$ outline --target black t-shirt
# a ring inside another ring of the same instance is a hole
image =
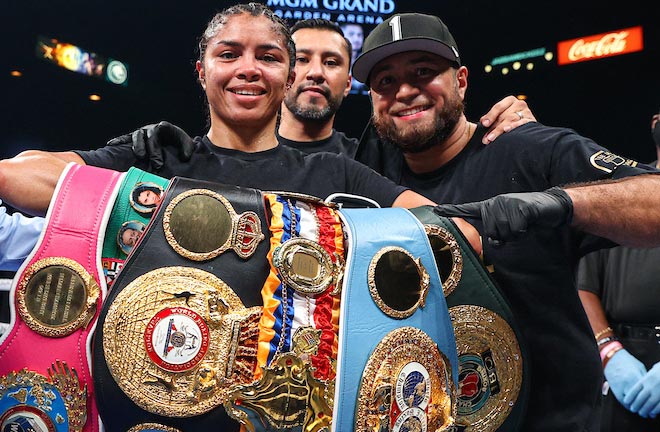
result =
[[[281,136],[277,132],[277,138],[280,144],[295,148],[307,154],[322,152],[328,152],[340,154],[343,154],[350,158],[354,158],[358,147],[358,140],[354,138],[349,138],[344,133],[334,130],[333,128],[331,136],[325,139],[311,142],[303,142],[290,140]]]
[[[121,171],[125,171],[133,166],[166,178],[177,176],[199,179],[269,191],[285,191],[309,194],[323,199],[333,193],[346,193],[368,197],[374,200],[384,207],[389,207],[400,194],[407,189],[378,174],[361,164],[342,155],[327,153],[319,153],[307,155],[295,149],[280,145],[272,149],[260,152],[250,153],[214,146],[206,136],[194,138],[196,148],[189,162],[179,162],[176,148],[164,147],[164,167],[156,172],[148,160],[137,160],[134,155],[130,143],[114,146],[107,146],[97,150],[87,151],[75,151],[87,164]]]
[[[600,297],[607,320],[611,323],[617,323],[646,326],[654,326],[660,324],[660,289],[658,280],[660,279],[660,248],[632,248],[619,246],[608,250],[600,250],[587,255],[580,262],[578,270],[578,288],[595,294]]]
[[[532,230],[523,238],[495,248],[484,242],[484,259],[494,266],[494,275],[509,301],[528,348],[531,379],[531,395],[522,431],[572,431],[595,430],[599,420],[598,402],[602,379],[602,370],[592,331],[578,297],[574,278],[577,261],[581,255],[598,247],[611,246],[610,242],[564,228]],[[647,172],[651,167],[631,167],[635,162],[614,155],[590,140],[568,129],[547,127],[536,123],[528,123],[499,137],[487,147],[480,142],[486,130],[480,127],[462,152],[437,171],[418,176],[408,170],[400,153],[387,143],[361,142],[357,158],[377,168],[394,180],[439,203],[460,203],[478,201],[503,193],[541,191],[554,186],[607,178],[615,178]],[[482,229],[480,221],[471,220],[478,230]]]

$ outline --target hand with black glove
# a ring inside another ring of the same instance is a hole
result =
[[[636,413],[645,418],[655,418],[660,412],[660,362],[658,362],[632,386],[625,396],[624,400],[624,404],[631,412]]]
[[[523,234],[530,228],[535,226],[547,228],[554,228],[570,223],[573,215],[573,207],[572,200],[564,190],[556,186],[543,192],[510,193],[501,195],[479,202],[453,205],[449,204],[439,205],[434,208],[434,212],[441,216],[450,217],[477,218],[483,220],[483,235],[497,242],[502,241],[514,240]]]
[[[178,152],[179,160],[183,162],[189,161],[195,149],[195,145],[191,137],[184,131],[178,127],[166,121],[162,121],[156,124],[151,124],[138,129],[131,133],[113,139],[108,141],[107,145],[111,146],[131,143],[133,151],[136,157],[141,160],[148,159],[156,170],[160,170],[164,164],[164,156],[163,147],[170,146],[178,148]]]
[[[633,356],[625,349],[620,349],[608,360],[604,369],[604,373],[610,388],[616,398],[626,409],[630,410],[631,401],[626,402],[632,388],[646,373],[646,368],[638,359]]]

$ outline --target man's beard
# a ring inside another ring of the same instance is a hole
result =
[[[454,98],[448,99],[432,123],[430,124],[411,126],[403,130],[398,129],[395,124],[393,119],[389,118],[378,118],[374,115],[372,120],[378,134],[382,138],[394,144],[398,147],[405,153],[419,153],[427,150],[440,143],[444,142],[451,134],[458,123],[464,110],[464,104],[461,98],[456,93]]]
[[[325,122],[331,120],[338,110],[343,100],[343,94],[332,96],[328,88],[323,86],[324,95],[327,101],[327,105],[323,106],[310,105],[304,106],[297,101],[298,96],[304,91],[305,86],[300,86],[294,91],[290,90],[285,97],[284,103],[288,110],[299,120],[306,121]]]

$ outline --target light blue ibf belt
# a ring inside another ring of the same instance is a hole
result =
[[[453,423],[456,413],[455,394],[458,362],[455,339],[435,260],[423,225],[408,210],[390,208],[386,209],[349,209],[340,211],[346,235],[346,268],[341,301],[339,346],[335,401],[332,431],[411,430],[439,430]]]

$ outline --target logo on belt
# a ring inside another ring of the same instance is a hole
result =
[[[463,268],[463,259],[459,245],[456,239],[450,231],[443,227],[437,225],[425,224],[424,228],[427,234],[429,241],[438,269],[445,297],[452,293],[456,288],[461,279]]]
[[[242,258],[248,258],[255,252],[258,245],[265,237],[261,228],[261,221],[255,212],[248,211],[238,215],[229,201],[223,196],[208,189],[192,189],[175,196],[167,207],[163,216],[163,226],[166,238],[171,247],[181,256],[196,261],[205,261],[214,258],[231,249]]]
[[[450,364],[447,358],[438,348],[433,339],[420,329],[409,327],[401,327],[390,332],[379,344],[370,357],[365,367],[358,397],[355,431],[364,432],[375,430],[410,431],[443,430],[454,422],[455,410]]]
[[[518,396],[522,382],[522,357],[514,332],[502,317],[483,307],[471,305],[463,305],[450,308],[449,311],[454,327],[459,360],[458,423],[470,425],[470,431],[488,431],[497,429],[506,419],[513,407]]]
[[[209,329],[202,317],[192,310],[184,307],[165,308],[153,317],[147,325],[144,335],[145,346],[149,356],[154,363],[163,369],[174,372],[189,370],[195,366],[204,358],[209,346]]]
[[[90,322],[96,312],[98,298],[100,294],[100,288],[92,276],[77,262],[68,258],[60,257],[49,257],[37,261],[27,268],[18,284],[16,295],[19,315],[31,329],[44,336],[51,337],[61,337],[69,335],[79,328],[85,328]]]
[[[372,298],[379,308],[388,316],[398,319],[407,318],[414,314],[417,309],[424,306],[430,284],[430,276],[422,264],[420,258],[415,259],[407,250],[393,245],[380,249],[371,260],[368,271],[368,280],[369,288]]]
[[[284,282],[303,295],[317,295],[325,291],[331,284],[336,288],[329,295],[338,295],[339,287],[342,276],[343,261],[339,255],[335,254],[336,264],[330,255],[322,246],[315,242],[304,238],[293,238],[288,240],[274,250],[273,257],[273,264],[279,271]]]
[[[0,431],[5,432],[23,431],[28,432],[78,432],[82,430],[86,420],[86,386],[82,386],[75,370],[69,368],[66,363],[57,361],[48,371],[48,378],[27,369],[11,373],[6,376],[0,377]]]

